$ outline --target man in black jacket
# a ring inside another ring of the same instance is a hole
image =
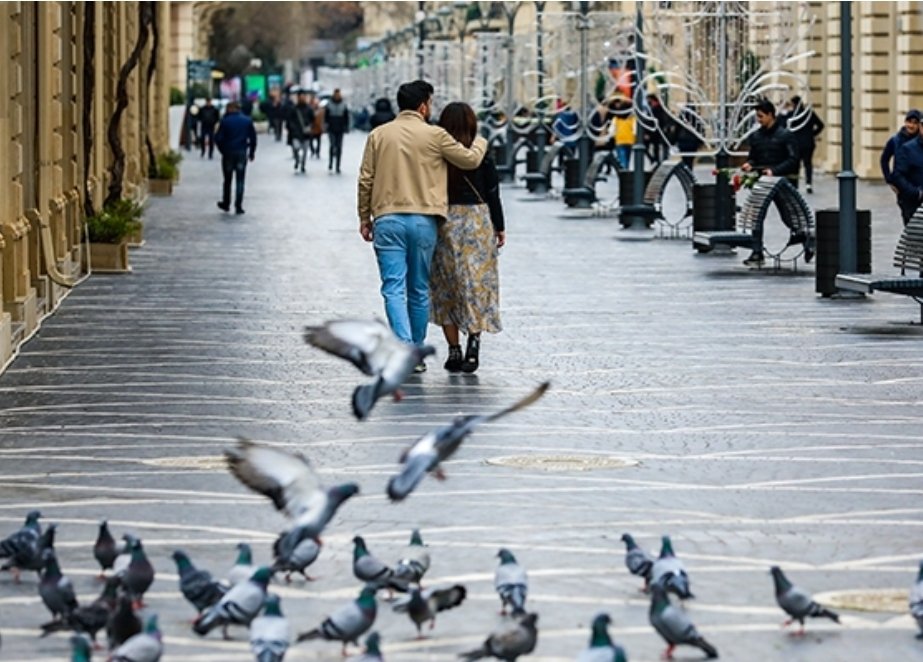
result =
[[[923,116],[919,110],[913,109],[906,114],[904,125],[898,132],[889,139],[882,152],[880,159],[880,165],[884,179],[898,196],[898,204],[901,211],[904,226],[908,223],[915,210],[918,203],[914,203],[912,193],[903,194],[896,179],[897,171],[891,169],[892,158],[895,160],[903,145],[916,139],[920,132],[920,123]]]
[[[756,105],[756,118],[760,128],[749,137],[750,146],[748,158],[741,168],[745,172],[756,171],[765,176],[785,176],[797,189],[799,166],[799,151],[794,135],[777,121],[775,105],[767,99],[762,99]],[[760,266],[763,261],[763,248],[762,244],[763,228],[759,226],[754,229],[753,235],[756,243],[753,253],[743,263],[748,266]],[[793,234],[790,244],[805,242],[809,238]],[[805,254],[806,261],[810,261],[813,256],[813,252],[806,242]],[[782,219],[791,230],[787,217],[782,215]]]
[[[209,159],[213,159],[214,147],[214,135],[220,119],[220,115],[218,109],[212,104],[212,100],[208,98],[198,114],[198,120],[200,132],[200,144],[201,152],[200,156],[204,157],[207,145]]]
[[[919,132],[916,137],[907,141],[897,150],[895,162],[896,166],[893,175],[893,181],[898,190],[898,203],[900,207],[905,227],[923,202],[923,141]]]
[[[296,104],[291,107],[286,118],[286,125],[295,155],[295,162],[294,167],[296,171],[305,172],[305,162],[308,145],[315,117],[315,112],[308,102],[307,91],[299,89]]]
[[[222,200],[216,204],[221,210],[228,212],[230,208],[231,186],[232,178],[235,178],[235,214],[245,214],[242,204],[247,163],[254,160],[257,141],[254,125],[250,118],[242,114],[240,104],[234,100],[228,104],[225,115],[220,122],[215,137],[215,142],[222,156],[223,186]]]

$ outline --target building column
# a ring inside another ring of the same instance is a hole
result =
[[[896,3],[896,21],[898,28],[895,51],[896,55],[896,80],[895,109],[891,118],[893,132],[902,124],[906,112],[912,108],[923,109],[923,100],[920,95],[923,85],[923,15],[920,2],[903,0]]]
[[[896,47],[894,24],[894,4],[865,1],[857,3],[858,15],[853,27],[858,33],[859,47],[854,57],[856,76],[856,89],[861,92],[853,97],[856,108],[856,126],[861,127],[856,136],[856,159],[855,170],[858,176],[864,179],[882,179],[879,162],[882,149],[894,130],[893,115],[896,93],[891,59]]]

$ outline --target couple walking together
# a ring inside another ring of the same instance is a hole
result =
[[[387,319],[396,336],[406,343],[423,344],[429,319],[442,327],[449,349],[445,369],[454,372],[473,372],[478,369],[481,332],[500,332],[497,250],[506,241],[496,166],[486,154],[487,142],[477,135],[477,120],[471,107],[463,103],[449,103],[440,115],[439,126],[429,124],[434,87],[420,80],[400,85],[397,96],[399,116],[369,133],[358,180],[358,209],[361,237],[375,246]],[[460,331],[467,334],[467,350],[461,354]],[[427,369],[422,362],[416,371]]]

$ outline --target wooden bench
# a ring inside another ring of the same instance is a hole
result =
[[[837,274],[835,280],[836,287],[843,290],[870,294],[876,291],[888,292],[911,297],[921,306],[921,323],[923,323],[923,206],[916,212],[904,229],[895,250],[893,265],[899,269],[900,274],[874,274],[852,273]]]
[[[764,177],[757,181],[738,215],[735,231],[720,231],[696,232],[693,237],[695,247],[704,252],[719,246],[750,248],[773,258],[775,267],[779,268],[782,253],[790,246],[800,244],[806,261],[810,261],[814,254],[815,237],[813,212],[807,202],[794,186],[784,177]],[[791,229],[791,240],[777,253],[768,252],[762,242],[762,231],[767,213],[773,204]],[[791,258],[794,263],[800,253]]]
[[[693,189],[697,181],[692,171],[678,158],[672,158],[663,161],[656,167],[644,192],[643,204],[651,209],[651,214],[654,219],[669,226],[675,234],[679,225],[686,219],[692,216],[693,208]],[[663,199],[668,183],[675,178],[681,186],[686,199],[685,213],[678,219],[666,219],[663,215]]]

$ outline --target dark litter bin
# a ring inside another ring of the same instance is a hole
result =
[[[525,162],[526,164],[526,173],[539,173],[539,159],[537,150],[527,150]],[[527,179],[526,182],[527,190],[531,192],[535,191],[537,187],[537,183]]]
[[[837,293],[835,278],[839,271],[839,210],[835,208],[817,210],[815,215],[816,233],[815,291],[825,297],[829,297]],[[857,226],[857,273],[871,273],[871,210],[856,210]]]
[[[619,191],[619,204],[621,209],[630,213],[620,213],[619,218],[620,223],[626,227],[632,226],[637,217],[643,217],[645,225],[649,227],[654,223],[654,215],[650,213],[640,214],[634,213],[643,203],[643,199],[635,201],[634,196],[634,171],[630,170],[618,169]],[[644,188],[646,189],[648,183],[654,171],[644,171]]]
[[[732,188],[728,186],[729,196],[726,202],[727,208],[724,223],[719,223],[717,211],[716,196],[717,185],[713,183],[696,183],[693,187],[693,232],[731,231],[735,230],[736,208],[736,200]]]

